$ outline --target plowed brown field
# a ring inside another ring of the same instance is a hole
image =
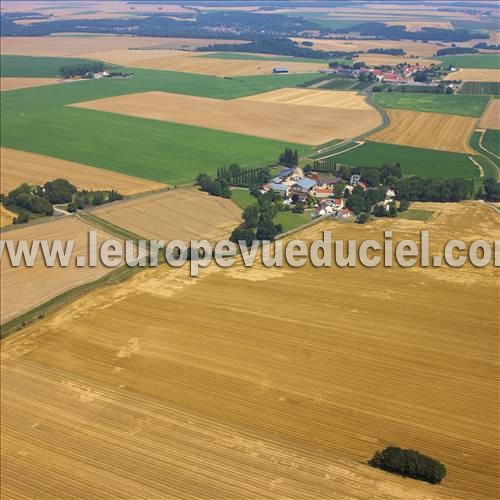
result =
[[[76,267],[75,262],[76,255],[85,255],[88,244],[88,232],[95,229],[75,217],[61,219],[8,231],[1,233],[2,240],[13,240],[15,245],[22,240],[27,240],[30,246],[33,240],[48,240],[50,245],[53,240],[62,240],[64,245],[67,240],[75,240],[72,262],[66,269],[58,265],[51,267],[46,267],[40,254],[33,267],[22,266],[13,268],[3,254],[0,269],[1,282],[0,319],[1,324],[49,300],[66,291],[79,285],[93,280],[107,273],[110,269],[100,265],[96,267]],[[99,231],[98,238],[100,242],[111,237]]]
[[[199,191],[180,189],[155,194],[101,208],[92,213],[103,219],[147,239],[164,239],[165,241],[177,239],[185,241],[202,238],[212,241],[227,238],[233,229],[241,223],[241,209],[229,200],[218,197],[213,197]]]
[[[480,127],[499,130],[500,128],[500,99],[492,99],[487,108],[480,121]]]
[[[39,185],[57,178],[65,178],[80,189],[97,190],[105,190],[114,189],[125,195],[129,195],[167,187],[167,185],[118,173],[111,171],[37,154],[5,148],[0,148],[0,156],[2,165],[0,178],[1,192],[6,194],[24,182]]]
[[[161,92],[148,92],[114,97],[74,104],[76,107],[185,124],[250,135],[305,144],[321,144],[333,138],[343,138],[354,137],[375,128],[383,122],[379,113],[368,105],[362,97],[349,95],[352,93],[305,90],[284,89],[286,91],[255,96],[250,100],[244,99],[224,100]],[[297,102],[293,102],[298,93],[300,97]],[[311,104],[307,105],[308,98]]]
[[[58,80],[55,78],[0,78],[0,90],[5,91],[32,87],[48,85],[57,83]]]
[[[452,115],[396,110],[388,109],[387,113],[390,119],[389,126],[377,132],[369,137],[370,140],[387,143],[411,146],[431,149],[469,153],[474,153],[469,144],[469,139],[477,123],[477,118],[472,118]]]
[[[206,269],[196,281],[187,277],[187,269],[174,271],[164,268],[144,272],[118,286],[97,291],[3,343],[2,488],[6,500],[24,495],[39,498],[62,497],[69,491],[87,498],[242,498],[433,498],[443,494],[456,498],[498,498],[498,311],[498,269],[468,267],[460,268],[313,268],[270,270],[259,268]],[[393,229],[393,239],[417,239],[420,228],[431,230],[431,252],[441,251],[444,241],[459,237],[466,241],[481,237],[488,240],[500,237],[497,216],[482,203],[434,204],[435,216],[429,221],[380,220],[367,226],[329,222],[294,235],[309,241],[331,227],[337,239],[382,239],[383,229]],[[389,444],[415,448],[444,462],[449,474],[441,486],[431,486],[372,471],[361,465],[377,450]]]

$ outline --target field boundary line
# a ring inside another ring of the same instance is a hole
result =
[[[500,156],[497,155],[486,148],[483,144],[483,138],[486,131],[487,130],[483,129],[480,136],[479,141],[478,143],[481,149],[492,155],[499,160],[500,160]]]
[[[37,321],[45,318],[50,314],[54,314],[62,308],[96,289],[117,284],[127,279],[134,274],[146,268],[137,266],[130,267],[126,265],[122,265],[103,276],[97,279],[77,286],[60,294],[53,298],[11,319],[0,325],[0,339],[4,339],[14,334],[18,331]]]
[[[317,161],[325,160],[326,159],[331,158],[338,155],[343,154],[356,148],[365,144],[365,141],[356,141],[355,145],[348,148],[344,150],[338,151],[336,152],[320,158],[316,158]]]
[[[498,157],[485,148],[481,146],[480,142],[485,132],[485,129],[477,129],[471,136],[470,141],[470,145],[477,153],[477,155],[484,159],[492,166],[495,173],[494,176],[497,180],[500,178],[500,168],[498,164],[491,158],[498,158]],[[477,143],[476,145],[475,133],[479,134],[479,138],[477,139]],[[482,149],[484,153],[479,150]]]
[[[480,177],[484,177],[484,172],[483,168],[472,156],[468,156],[472,163],[477,166],[480,172]]]

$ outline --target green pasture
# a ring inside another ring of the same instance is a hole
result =
[[[404,175],[414,175],[423,177],[456,178],[460,177],[471,178],[479,176],[479,170],[471,161],[466,154],[394,145],[368,141],[361,146],[345,153],[338,155],[333,158],[337,163],[359,166],[376,167],[386,163],[400,163]]]
[[[234,163],[249,167],[273,163],[286,146],[303,151],[305,146],[209,129],[69,107],[73,103],[133,93],[157,90],[225,99],[230,99],[295,85],[311,78],[311,74],[293,75],[267,75],[230,79],[175,72],[124,68],[133,74],[130,78],[89,80],[2,92],[1,142],[3,146],[47,155],[175,185],[193,181],[199,172],[214,174],[219,166]],[[59,59],[59,65],[67,64],[67,59]],[[13,71],[7,60],[4,64]]]
[[[2,55],[0,59],[1,76],[4,77],[59,77],[59,70],[61,66],[83,64],[95,62],[87,59],[75,58],[43,57],[38,57],[11,55]],[[106,65],[110,67],[113,65]]]
[[[403,212],[398,212],[397,218],[409,220],[426,221],[431,217],[433,213],[432,211],[416,209],[410,209]]]
[[[243,210],[248,206],[257,202],[256,198],[250,194],[249,189],[243,188],[233,188],[231,191],[231,200],[239,206]]]
[[[399,109],[406,110],[450,114],[462,116],[479,117],[481,116],[489,100],[489,96],[475,95],[456,95],[434,94],[421,94],[413,93],[409,94],[396,92],[373,93],[373,99],[375,104],[383,108]]]
[[[283,233],[301,226],[307,223],[312,219],[305,214],[297,214],[290,211],[281,211],[274,217],[274,224],[281,224]]]
[[[498,130],[489,129],[485,132],[482,143],[484,147],[496,155],[500,157],[500,131]]]
[[[437,58],[446,66],[451,65],[458,68],[487,69],[500,69],[500,54],[464,54],[460,55],[438,56]]]

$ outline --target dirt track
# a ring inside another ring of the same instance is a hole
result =
[[[474,152],[469,145],[469,138],[477,124],[477,119],[473,118],[450,115],[388,109],[386,111],[390,119],[389,126],[377,132],[368,138],[373,141],[424,148],[473,154]]]
[[[3,346],[3,486],[6,498],[36,492],[38,498],[57,495],[74,487],[84,496],[157,497],[238,497],[243,490],[254,497],[331,498],[421,498],[447,494],[455,498],[498,498],[498,316],[498,270],[471,268],[313,268],[268,270],[257,268],[207,269],[196,281],[186,277],[186,270],[159,269],[141,273],[128,282],[89,295],[55,315],[8,339]],[[417,238],[420,228],[431,230],[431,252],[440,252],[445,241],[458,237],[466,240],[500,237],[498,221],[492,210],[480,203],[414,205],[434,210],[434,217],[428,223],[400,220],[381,220],[367,226],[327,223],[293,236],[311,240],[329,226],[337,239],[381,239],[383,229],[393,229],[393,240]],[[442,486],[431,487],[383,474],[368,481],[359,464],[353,468],[350,461],[364,462],[378,449],[390,444],[415,448],[444,462],[449,472]]]
[[[129,195],[167,187],[163,184],[107,170],[37,154],[5,148],[0,148],[0,155],[2,164],[0,180],[1,187],[0,191],[6,194],[24,182],[39,185],[51,180],[63,177],[80,189],[97,190],[105,190],[114,189],[125,195]]]
[[[347,93],[307,90],[285,89],[276,93],[272,92],[269,103],[265,94],[248,99],[223,100],[160,92],[148,92],[114,97],[74,104],[73,106],[86,109],[91,109],[203,127],[278,140],[307,144],[321,144],[333,138],[350,138],[370,130],[381,124],[381,118],[378,112],[370,107],[360,96],[354,98]],[[307,99],[301,98],[299,104],[289,100],[288,91],[292,94],[311,95],[311,105],[307,105]],[[321,105],[315,105],[318,93],[327,100]],[[282,102],[272,102],[277,93]],[[340,103],[337,108],[335,102]]]

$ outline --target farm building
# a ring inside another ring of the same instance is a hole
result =
[[[317,186],[313,188],[313,193],[316,197],[317,198],[328,198],[333,196],[334,192],[333,188],[327,187],[321,187]]]
[[[342,209],[338,211],[337,216],[338,219],[348,219],[354,216],[354,212],[347,208],[342,208]]]
[[[339,183],[339,182],[343,182],[341,177],[331,176],[333,177],[328,177],[319,179],[318,184],[319,186],[324,187],[324,188],[333,186]]]
[[[270,183],[269,188],[271,190],[280,194],[280,196],[285,197],[287,194],[287,187],[285,184],[281,183]]]

